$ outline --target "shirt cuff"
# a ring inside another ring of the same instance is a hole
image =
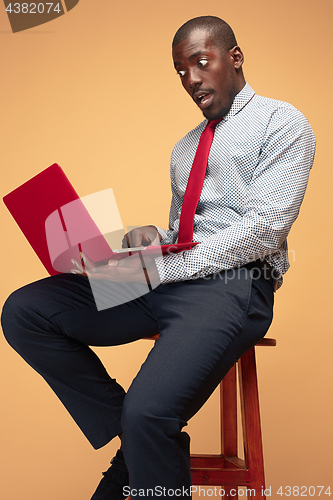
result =
[[[169,229],[169,231],[154,225],[158,232],[161,236],[162,238],[160,243],[161,245],[165,244],[169,244],[174,243],[172,234]]]
[[[176,254],[171,254],[161,257],[156,258],[155,262],[160,279],[160,283],[164,284],[181,281],[184,281],[188,279],[185,266],[184,251]]]

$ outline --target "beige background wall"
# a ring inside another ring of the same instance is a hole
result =
[[[292,267],[276,297],[275,318],[268,336],[277,337],[278,347],[257,349],[267,485],[272,487],[272,498],[282,498],[276,493],[279,486],[332,486],[332,351],[330,250],[332,246],[330,211],[332,178],[331,165],[332,7],[332,0],[240,0],[236,2],[186,0],[114,2],[110,0],[83,0],[70,12],[53,22],[13,35],[1,1],[0,10],[1,76],[0,80],[1,138],[1,197],[52,163],[58,161],[82,196],[109,187],[113,187],[125,225],[153,223],[166,227],[169,201],[169,156],[175,142],[201,120],[201,114],[181,87],[171,63],[170,44],[175,30],[189,18],[207,14],[218,15],[230,23],[245,54],[245,77],[258,94],[291,102],[304,113],[312,125],[318,140],[317,155],[300,217],[290,235]],[[0,340],[1,414],[0,498],[6,500],[88,500],[119,443],[113,443],[98,451],[93,450],[43,380],[13,352],[1,336]],[[2,251],[0,303],[17,287],[47,275],[4,206],[0,204]],[[147,340],[132,345],[111,349],[97,349],[113,375],[127,387],[151,346]],[[216,394],[190,425],[193,452],[217,452],[216,439],[218,427]]]

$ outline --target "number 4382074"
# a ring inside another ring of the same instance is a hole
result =
[[[303,486],[286,486],[282,487],[282,486],[278,489],[277,494],[281,496],[291,497],[311,497],[325,495],[331,496],[332,495],[331,491],[330,486],[325,488],[324,486],[309,486],[311,487]]]
[[[7,6],[6,11],[10,13],[25,13],[34,14],[41,13],[39,14],[45,13],[56,12],[61,14],[62,10],[59,3],[51,3],[45,2],[41,3],[21,3],[23,4],[17,3],[13,3],[13,8],[11,3]]]

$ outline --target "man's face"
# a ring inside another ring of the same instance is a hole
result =
[[[214,45],[210,37],[209,33],[201,29],[193,31],[189,37],[180,43],[174,46],[172,52],[175,68],[181,79],[182,85],[198,106],[202,111],[205,117],[210,120],[214,120],[225,116],[229,111],[235,96],[242,88],[245,82],[242,75],[239,71],[243,62],[243,56],[241,51],[238,46],[229,51],[223,50]]]

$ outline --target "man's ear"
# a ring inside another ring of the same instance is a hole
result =
[[[244,60],[244,56],[240,47],[238,46],[234,46],[229,52],[230,55],[233,61],[234,66],[236,70],[241,68],[243,64]]]

